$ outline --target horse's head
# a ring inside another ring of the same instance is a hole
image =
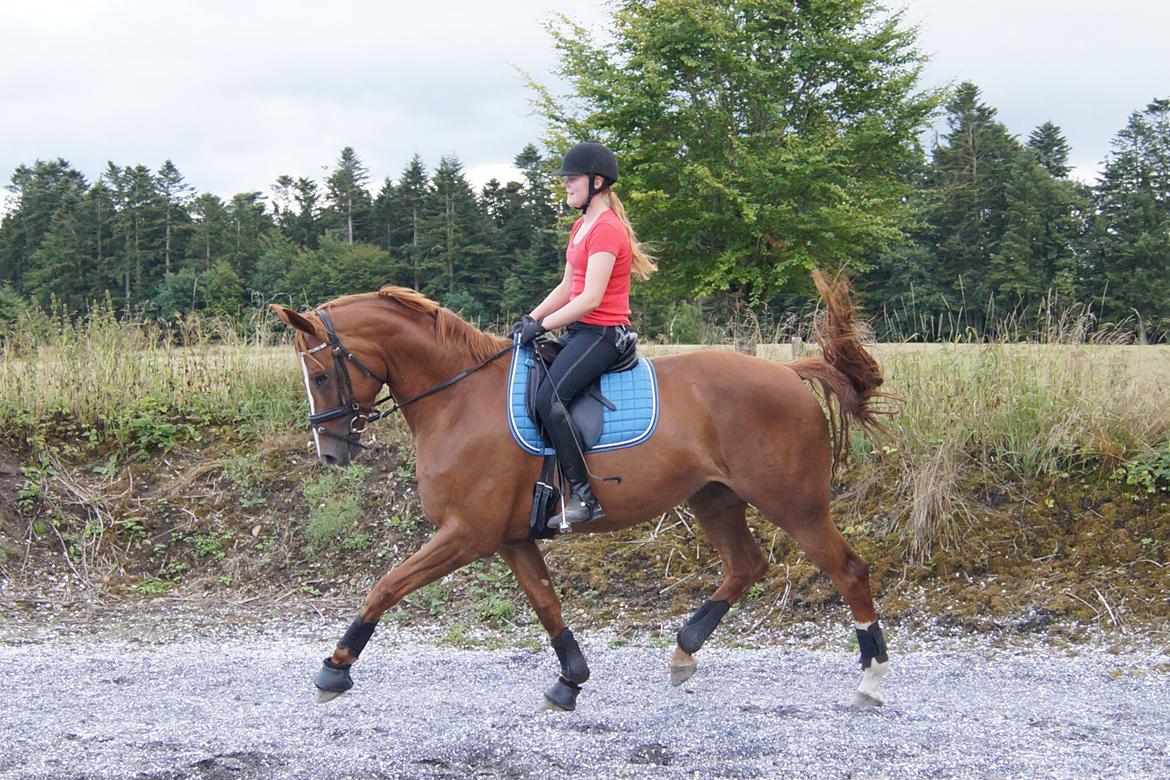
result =
[[[294,347],[299,354],[309,406],[308,418],[319,460],[332,465],[346,465],[363,449],[360,439],[368,424],[379,416],[374,404],[381,387],[387,384],[384,361],[372,344],[358,335],[343,333],[345,320],[341,320],[343,328],[337,327],[327,309],[321,308],[307,316],[282,306],[271,307],[283,321],[295,330]]]

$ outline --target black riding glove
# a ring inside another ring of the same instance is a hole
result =
[[[512,327],[511,335],[519,334],[521,345],[528,345],[539,336],[547,332],[547,329],[537,320],[530,316],[526,315]]]

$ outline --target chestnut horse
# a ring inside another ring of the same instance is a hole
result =
[[[861,345],[846,281],[813,277],[826,306],[816,334],[823,356],[779,364],[734,352],[708,351],[653,359],[660,391],[660,418],[652,438],[635,447],[586,456],[593,473],[622,476],[620,482],[598,482],[593,487],[607,515],[579,532],[609,532],[631,527],[686,501],[724,564],[724,580],[681,629],[671,663],[671,681],[677,685],[695,673],[695,653],[733,603],[767,572],[767,560],[744,519],[748,505],[791,535],[810,560],[829,577],[852,611],[861,651],[862,676],[857,702],[882,704],[879,686],[889,664],[868,581],[868,569],[829,519],[831,472],[844,455],[851,421],[880,432],[874,405],[882,379],[880,368]],[[321,700],[332,699],[353,686],[350,669],[384,613],[410,593],[475,560],[497,554],[507,563],[551,639],[562,673],[546,694],[546,706],[571,710],[590,670],[566,623],[540,548],[529,536],[528,517],[542,458],[523,452],[512,439],[506,417],[507,359],[510,341],[482,332],[415,291],[389,285],[376,293],[344,296],[306,315],[277,305],[272,308],[295,330],[294,347],[300,355],[319,459],[344,466],[361,450],[360,436],[374,412],[375,399],[384,384],[415,437],[418,492],[426,515],[437,529],[430,541],[373,585],[358,615],[314,680]],[[807,383],[818,385],[828,403],[829,417]]]

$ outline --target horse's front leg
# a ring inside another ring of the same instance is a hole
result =
[[[339,642],[331,656],[326,658],[315,680],[319,701],[327,701],[339,696],[354,685],[349,670],[364,648],[383,614],[410,593],[488,553],[476,545],[453,524],[440,530],[414,554],[379,580],[367,596],[361,611]]]
[[[514,574],[542,625],[551,637],[551,643],[560,663],[561,673],[557,681],[545,694],[546,709],[573,710],[582,684],[588,680],[590,671],[578,644],[563,620],[561,605],[552,584],[550,575],[540,550],[533,540],[501,545],[498,552]]]

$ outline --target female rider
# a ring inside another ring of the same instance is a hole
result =
[[[549,527],[577,524],[603,518],[605,513],[592,492],[581,446],[574,433],[567,409],[572,399],[618,360],[630,338],[629,303],[631,272],[646,280],[656,268],[653,258],[639,242],[612,185],[618,178],[617,160],[612,151],[599,143],[578,143],[566,155],[557,175],[563,176],[567,204],[583,212],[570,231],[563,278],[547,297],[512,329],[525,345],[546,331],[567,325],[563,347],[536,392],[535,407],[557,454],[562,472],[569,483],[571,495],[565,500],[563,514],[550,519]]]

